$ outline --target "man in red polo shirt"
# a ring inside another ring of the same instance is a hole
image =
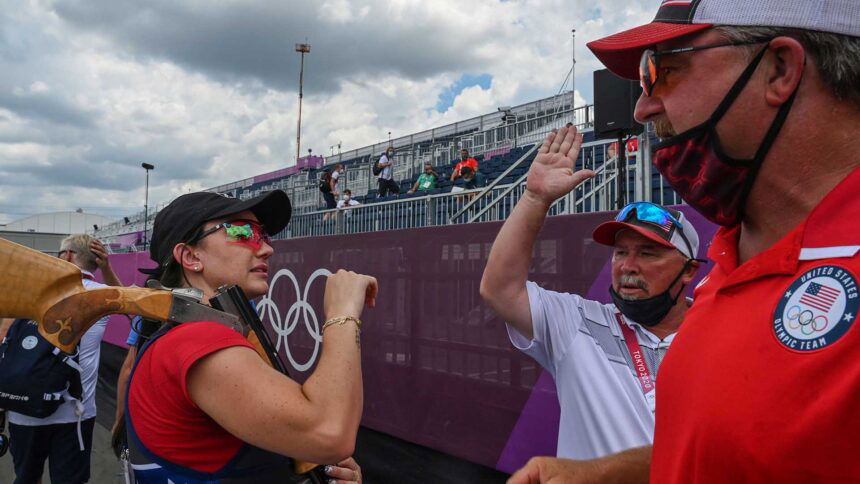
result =
[[[855,323],[860,309],[860,196],[860,156],[850,147],[860,128],[860,3],[855,0],[756,0],[664,0],[653,23],[589,43],[589,47],[608,68],[622,77],[641,80],[644,91],[634,113],[640,122],[652,122],[662,142],[653,147],[652,161],[685,201],[722,227],[708,251],[716,266],[695,292],[695,302],[661,368],[661,387],[657,397],[655,438],[650,473],[651,482],[860,482],[858,395],[860,391],[860,325]],[[586,463],[567,461],[539,461],[526,468],[516,482],[535,482],[580,472]],[[641,473],[626,473],[627,480],[642,479]],[[625,476],[623,466],[617,466],[615,476]]]
[[[461,170],[466,167],[471,168],[473,172],[477,173],[478,169],[478,163],[476,159],[470,157],[468,149],[461,149],[461,161],[456,164],[454,169],[449,180],[453,182],[457,178],[461,176]]]

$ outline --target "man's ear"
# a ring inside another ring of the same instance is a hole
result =
[[[770,42],[768,48],[771,54],[771,61],[768,66],[767,79],[768,83],[765,96],[768,103],[774,107],[778,107],[785,103],[797,89],[803,74],[806,64],[806,53],[802,44],[795,39],[788,37],[777,37]]]
[[[680,279],[682,283],[686,285],[690,283],[695,277],[701,265],[701,262],[695,259],[691,259],[687,261],[683,274]]]
[[[202,264],[193,247],[183,243],[175,244],[173,251],[173,258],[178,261],[183,268],[193,272],[197,272],[202,268]]]

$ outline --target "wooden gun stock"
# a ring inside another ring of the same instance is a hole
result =
[[[146,318],[164,321],[168,319],[173,297],[169,291],[137,288],[110,287],[84,291],[62,299],[48,309],[42,318],[38,320],[40,333],[52,344],[67,352],[73,351],[82,336],[96,321],[109,314],[138,314]]]
[[[0,240],[0,273],[7,275],[0,282],[0,317],[24,318],[36,321],[41,335],[54,345],[68,353],[73,352],[84,333],[98,320],[106,315],[119,313],[138,314],[151,319],[166,320],[170,312],[173,296],[169,291],[139,288],[108,287],[88,291],[83,287],[80,269],[75,265],[6,240]]]

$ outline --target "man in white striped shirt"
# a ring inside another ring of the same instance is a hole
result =
[[[681,212],[644,202],[630,204],[619,213],[615,220],[599,225],[592,235],[596,242],[613,246],[610,294],[615,304],[605,304],[576,295],[546,290],[527,280],[533,246],[551,204],[594,174],[590,170],[573,171],[582,138],[571,125],[549,135],[529,171],[527,190],[496,237],[481,284],[481,296],[507,322],[509,335],[514,346],[535,358],[555,379],[561,411],[557,456],[579,459],[591,459],[652,443],[654,428],[654,406],[658,367],[683,319],[690,302],[682,294],[698,269],[698,234]]]

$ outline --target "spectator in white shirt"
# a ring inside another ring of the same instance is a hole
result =
[[[338,201],[337,208],[340,209],[348,208],[361,204],[352,198],[351,190],[347,189],[344,190],[342,199]]]

